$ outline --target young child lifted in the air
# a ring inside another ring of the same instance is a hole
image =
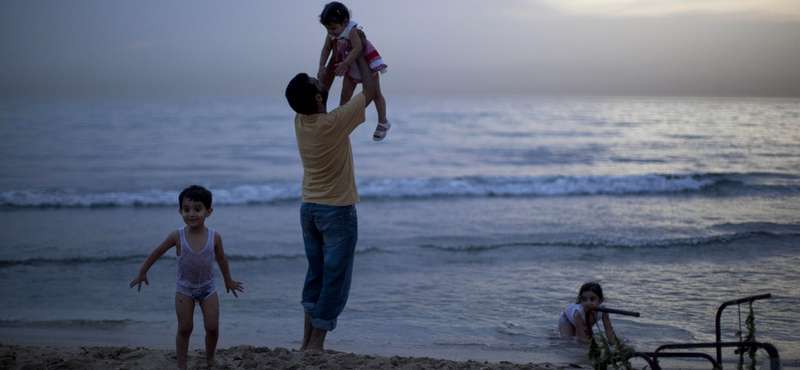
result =
[[[559,319],[559,330],[562,337],[567,338],[571,338],[577,336],[579,341],[585,343],[590,343],[593,333],[592,326],[601,319],[610,345],[615,345],[616,341],[616,337],[607,314],[594,310],[602,304],[604,299],[602,289],[599,284],[590,282],[582,285],[579,291],[578,298],[576,304],[567,307],[562,313]]]
[[[335,76],[345,76],[342,88],[340,106],[345,104],[352,98],[357,84],[361,82],[361,72],[355,62],[358,55],[363,54],[374,76],[377,94],[374,100],[378,116],[378,124],[373,135],[373,140],[380,141],[385,137],[391,124],[386,117],[386,102],[381,92],[378,72],[385,73],[387,69],[380,56],[370,41],[363,44],[358,34],[357,23],[351,20],[349,10],[342,4],[338,2],[331,2],[325,6],[319,18],[327,30],[325,41],[321,54],[317,79],[322,81],[326,71],[326,64],[332,51],[334,53],[333,62],[335,66]]]
[[[159,258],[171,248],[176,246],[177,260],[177,287],[175,295],[175,305],[178,321],[178,327],[176,339],[176,350],[178,369],[187,369],[188,344],[193,328],[193,319],[195,303],[199,303],[203,316],[203,320],[206,332],[206,360],[210,367],[216,364],[214,356],[219,334],[219,300],[216,290],[215,272],[213,265],[215,258],[225,281],[226,292],[232,292],[238,298],[236,291],[243,291],[243,284],[231,278],[228,262],[224,252],[221,236],[212,229],[207,228],[203,223],[211,214],[212,193],[201,186],[194,185],[179,193],[179,211],[186,226],[171,233],[146,259],[137,276],[130,284],[130,289],[137,285],[140,292],[142,282],[148,285],[147,272]]]

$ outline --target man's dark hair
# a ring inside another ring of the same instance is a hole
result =
[[[193,201],[198,201],[202,202],[207,209],[211,209],[212,199],[212,193],[204,187],[196,185],[192,185],[182,191],[179,195],[179,208],[181,207],[184,199],[187,199]]]
[[[290,82],[286,88],[285,95],[289,104],[295,112],[307,115],[319,113],[319,110],[316,99],[316,95],[320,93],[315,85],[309,81],[309,76],[305,73],[298,73]]]

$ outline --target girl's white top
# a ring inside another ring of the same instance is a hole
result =
[[[575,311],[578,311],[584,321],[584,326],[586,323],[586,316],[584,308],[581,304],[575,304],[565,308],[564,315],[569,322],[575,327],[575,322],[574,315]],[[601,321],[603,312],[598,312],[597,321]],[[602,303],[600,306],[602,307]]]

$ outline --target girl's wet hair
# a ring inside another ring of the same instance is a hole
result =
[[[339,2],[329,2],[324,8],[322,12],[319,17],[320,21],[323,25],[327,25],[333,23],[338,24],[342,24],[346,19],[349,20],[350,18],[350,13],[346,6]]]
[[[600,284],[592,282],[589,282],[582,285],[579,291],[578,297],[576,303],[580,303],[580,298],[584,292],[590,291],[596,294],[600,300],[603,300],[603,293]]]

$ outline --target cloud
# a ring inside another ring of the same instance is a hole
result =
[[[745,18],[800,20],[800,3],[796,0],[537,0],[536,3],[545,4],[568,14],[591,16],[620,17],[654,17],[689,14],[702,14],[721,15]]]

